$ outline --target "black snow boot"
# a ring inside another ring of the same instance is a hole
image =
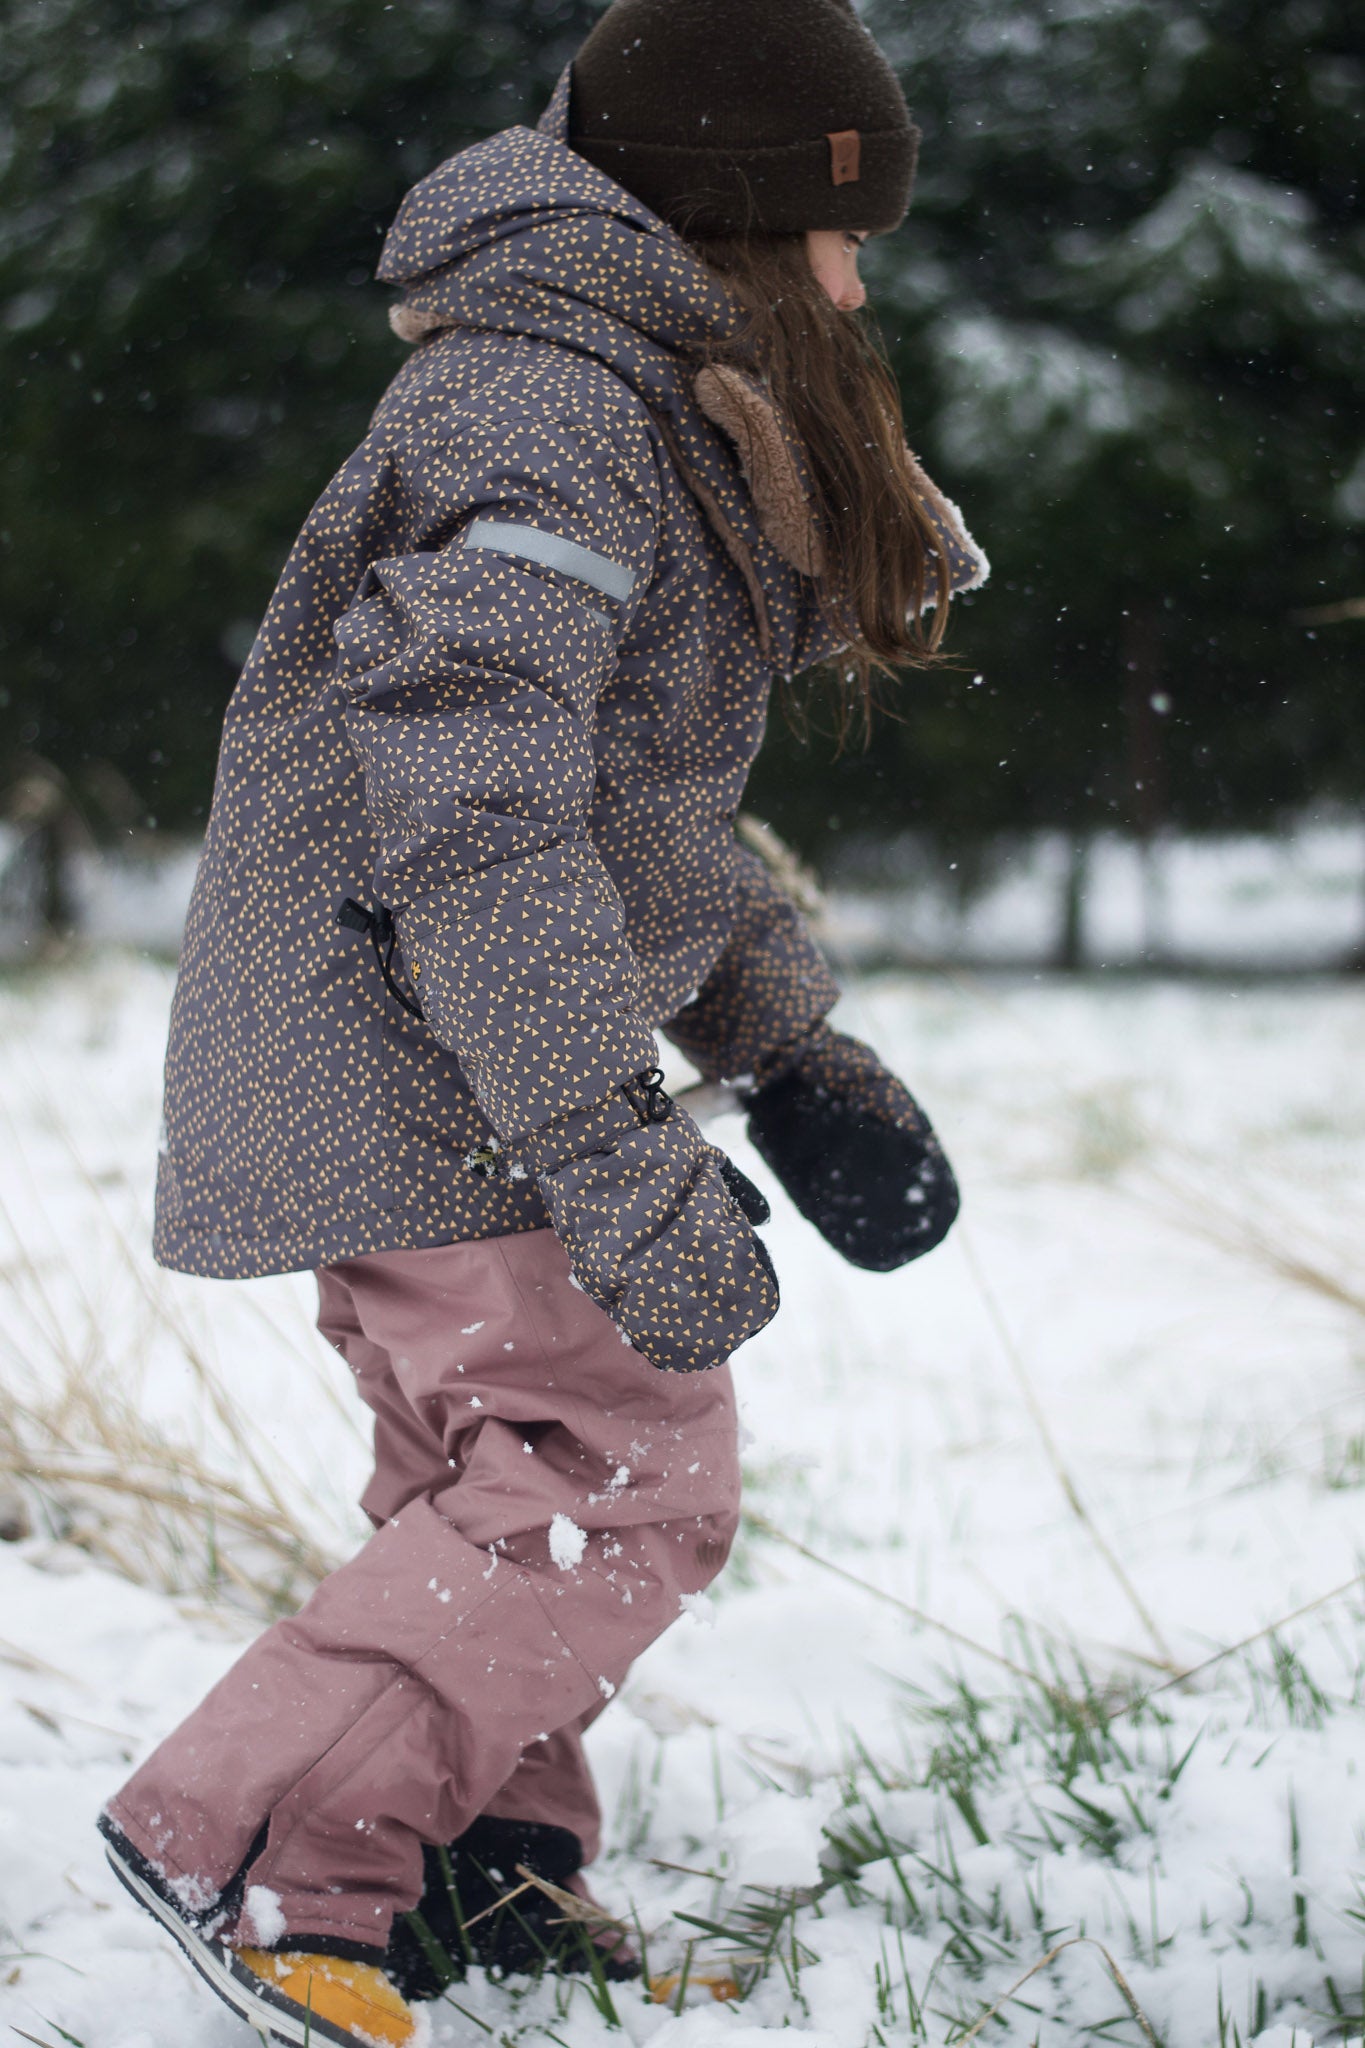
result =
[[[417,1910],[396,1920],[384,1961],[385,1972],[407,2000],[436,1999],[448,1985],[464,1978],[471,1963],[502,1977],[517,1974],[601,1972],[609,1981],[628,1981],[641,1975],[638,1961],[611,1929],[596,1929],[567,1917],[565,1905],[525,1881],[519,1866],[563,1892],[582,1867],[582,1846],[572,1831],[553,1825],[481,1816],[445,1850],[424,1848],[425,1889]]]

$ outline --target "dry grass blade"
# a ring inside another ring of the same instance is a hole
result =
[[[23,1452],[9,1469],[39,1488],[94,1489],[169,1510],[200,1525],[207,1514],[221,1527],[237,1530],[296,1570],[302,1578],[318,1583],[340,1561],[328,1556],[297,1529],[281,1526],[275,1511],[256,1502],[224,1476],[205,1467],[179,1447],[165,1447],[174,1476],[120,1464],[101,1469],[89,1460],[49,1458],[37,1452]],[[140,1447],[145,1456],[147,1446],[145,1437]]]
[[[1337,1245],[1314,1234],[1299,1214],[1272,1209],[1272,1197],[1258,1189],[1257,1212],[1262,1221],[1254,1221],[1199,1179],[1183,1180],[1168,1171],[1149,1169],[1147,1177],[1156,1195],[1131,1190],[1133,1199],[1222,1251],[1247,1260],[1298,1287],[1365,1318],[1365,1293],[1341,1275],[1349,1270],[1353,1254],[1349,1243]]]
[[[1065,1950],[1080,1945],[1096,1949],[1145,2038],[1153,2048],[1164,2047],[1138,2002],[1121,1969],[1105,1946],[1092,1937],[1076,1935],[1059,1942],[1020,1976],[1010,1988],[964,2033],[956,2037],[955,2048],[964,2048],[964,2044],[977,2038],[988,2024],[999,2015],[1027,1982],[1053,1963]]]
[[[534,1888],[560,1907],[566,1921],[608,1928],[626,1937],[632,1931],[627,1925],[594,1902],[559,1887],[519,1863],[515,1868],[524,1883],[519,1889]]]
[[[1088,1509],[1062,1455],[1022,1355],[976,1255],[969,1233],[959,1220],[957,1232],[972,1277],[1019,1386],[1030,1415],[1066,1501],[1120,1587],[1153,1644],[1161,1667],[1173,1673],[1178,1664],[1160,1629],[1122,1563]]]
[[[131,1244],[99,1186],[84,1163],[65,1124],[57,1126],[74,1174],[90,1197],[109,1240],[152,1316],[174,1335],[181,1352],[221,1429],[231,1444],[235,1455],[245,1464],[269,1506],[287,1527],[292,1520],[291,1510],[282,1489],[268,1469],[243,1420],[240,1406],[228,1395],[189,1328],[162,1291],[149,1278],[145,1261]]]
[[[91,1690],[83,1682],[62,1671],[57,1667],[18,1646],[0,1638],[0,1661],[35,1675],[55,1678],[82,1691]]]
[[[529,1879],[520,1885],[498,1896],[490,1905],[463,1921],[463,1926],[466,1931],[493,1915],[502,1911],[506,1906],[532,1888]],[[526,1875],[518,1866],[519,1874]]]
[[[1162,1693],[1185,1684],[1241,1652],[1281,1632],[1302,1618],[1365,1584],[1365,1572],[1361,1572],[1283,1616],[1205,1658],[1123,1703],[1104,1717],[1107,1723],[1134,1712]]]
[[[1365,597],[1354,597],[1295,611],[1290,615],[1296,622],[1308,624],[1332,624],[1365,619]]]
[[[337,1563],[300,1526],[200,1459],[190,1447],[156,1435],[144,1421],[129,1424],[110,1417],[97,1439],[89,1432],[73,1443],[69,1429],[58,1431],[39,1404],[20,1404],[0,1390],[0,1468],[34,1491],[45,1507],[47,1520],[63,1535],[128,1578],[175,1593],[217,1598],[227,1586],[235,1589],[249,1612],[268,1617],[303,1598]]]
[[[756,855],[796,907],[809,917],[819,920],[827,908],[822,886],[816,874],[769,824],[748,813],[741,812],[735,820],[735,835],[746,848]]]
[[[39,1521],[137,1582],[214,1599],[230,1589],[251,1613],[267,1618],[305,1595],[337,1562],[297,1510],[296,1492],[240,1404],[232,1401],[184,1318],[137,1251],[53,1112],[45,1126],[61,1143],[88,1204],[80,1259],[67,1259],[32,1172],[21,1210],[0,1195],[0,1221],[10,1242],[0,1277],[0,1343],[11,1365],[0,1391],[0,1467],[40,1509]],[[155,1423],[140,1406],[137,1389],[149,1358],[169,1353],[199,1396],[191,1424],[196,1440],[207,1421],[217,1441],[211,1452]],[[17,1140],[12,1156],[22,1170],[26,1163]]]
[[[745,1508],[744,1523],[756,1532],[784,1545],[828,1573],[858,1588],[873,1598],[896,1609],[917,1623],[938,1633],[961,1647],[1051,1694],[1055,1691],[1035,1672],[968,1636],[896,1595],[888,1592],[822,1555],[789,1534],[759,1512]]]
[[[34,2048],[52,2048],[52,2044],[47,2042],[16,2025],[11,2024],[10,2031],[32,2044]]]

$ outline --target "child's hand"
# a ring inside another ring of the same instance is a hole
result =
[[[515,1153],[534,1172],[577,1281],[643,1356],[663,1371],[698,1371],[719,1365],[771,1320],[780,1304],[777,1280],[769,1255],[749,1224],[767,1212],[760,1195],[722,1154],[704,1141],[693,1120],[663,1093],[654,1077],[643,1077],[614,1097],[532,1136]]]
[[[745,1096],[750,1139],[802,1213],[851,1264],[871,1270],[890,1271],[929,1251],[943,1239],[959,1212],[957,1183],[927,1117],[909,1093],[869,1047],[822,1024],[800,1045],[774,1061]]]

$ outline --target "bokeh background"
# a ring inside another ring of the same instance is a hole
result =
[[[929,1108],[964,1188],[963,1218],[935,1256],[886,1277],[845,1268],[784,1200],[729,1112],[707,1126],[768,1191],[786,1313],[739,1355],[747,1518],[717,1596],[654,1646],[590,1737],[608,1822],[594,1886],[678,1983],[675,2006],[629,2009],[629,2039],[665,2048],[1104,2041],[1133,2048],[1365,2048],[1365,1583],[1360,1536],[1365,1485],[1365,1067],[1365,811],[1365,221],[1365,24],[1347,0],[867,0],[925,134],[915,210],[868,264],[916,446],[991,554],[994,577],[954,618],[951,667],[906,679],[867,751],[836,748],[820,698],[775,718],[749,801],[828,881],[821,928],[845,984],[838,1023],[874,1044]],[[92,1822],[102,1800],[240,1650],[363,1539],[364,1426],[343,1365],[314,1332],[311,1274],[224,1285],[156,1270],[149,1254],[163,1047],[179,926],[203,828],[223,707],[292,536],[401,359],[372,269],[406,186],[469,140],[537,112],[592,16],[575,0],[0,0],[0,2027],[73,2048],[223,2048],[228,2024],[105,1872]],[[477,1976],[435,2013],[433,2047],[621,2044],[588,1979],[503,1986]],[[680,2011],[718,1964],[740,1972],[742,2006]]]
[[[872,253],[871,282],[919,453],[963,508],[995,565],[990,588],[960,609],[949,669],[905,682],[867,752],[777,718],[752,803],[807,855],[903,888],[932,882],[965,898],[1041,847],[1031,948],[1079,965],[1098,852],[1134,849],[1139,867],[1174,838],[1334,828],[1331,888],[1356,892],[1318,948],[1345,960],[1365,942],[1365,843],[1349,833],[1365,795],[1365,700],[1359,687],[1365,589],[1365,45],[1351,0],[872,0],[867,18],[898,64],[925,142],[911,219]],[[0,50],[0,784],[8,789],[9,855],[197,830],[206,812],[221,712],[284,554],[311,500],[357,439],[400,355],[373,272],[382,234],[407,186],[466,142],[536,113],[597,10],[571,0],[6,0]],[[1198,933],[1173,942],[1151,889],[1128,953],[1200,953]],[[58,859],[37,883],[49,923],[79,914]]]

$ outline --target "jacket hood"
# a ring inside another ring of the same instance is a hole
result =
[[[665,222],[551,134],[514,126],[440,164],[406,196],[384,244],[377,276],[404,292],[393,323],[405,340],[447,325],[489,330],[557,341],[599,356],[656,404],[673,391],[679,366],[674,357],[733,330],[737,316],[723,287]]]
[[[750,554],[758,532],[803,575],[819,574],[820,550],[804,485],[804,459],[757,381],[735,371],[697,370],[702,343],[733,336],[741,319],[722,284],[673,229],[619,184],[566,145],[569,75],[566,71],[536,129],[512,127],[466,149],[436,168],[407,194],[384,244],[377,277],[403,289],[390,321],[405,342],[451,327],[526,336],[568,346],[599,358],[671,425],[674,456],[719,535],[744,572],[765,644],[769,632]],[[988,566],[950,502],[915,467],[924,503],[947,556],[953,593],[984,582]],[[744,477],[739,483],[726,447],[737,448]]]

